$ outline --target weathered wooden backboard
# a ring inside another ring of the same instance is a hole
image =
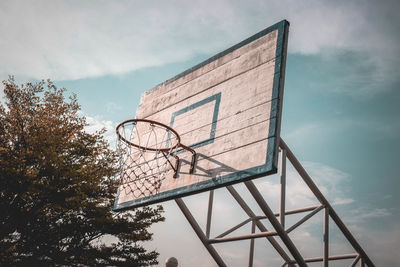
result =
[[[279,140],[287,41],[289,23],[284,20],[266,29],[163,83],[144,93],[135,118],[154,120],[170,126],[178,132],[181,137],[181,143],[195,149],[198,155],[193,175],[188,173],[191,154],[183,152],[178,155],[183,159],[176,179],[171,171],[163,181],[159,191],[155,194],[136,198],[120,186],[113,210],[126,209],[150,204],[188,195],[271,174],[277,171],[278,142]]]

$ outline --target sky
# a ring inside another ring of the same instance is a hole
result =
[[[0,80],[13,74],[19,83],[50,78],[60,87],[64,87],[76,94],[90,125],[88,131],[107,128],[106,138],[115,146],[114,128],[119,122],[133,117],[143,92],[271,25],[283,19],[290,21],[290,27],[281,135],[376,265],[381,266],[400,265],[396,250],[400,245],[399,181],[398,166],[400,151],[400,77],[398,69],[400,61],[400,35],[398,30],[400,1],[351,0],[347,1],[274,1],[268,0],[230,1],[226,0],[184,1],[57,1],[44,0],[34,1],[2,0],[0,4]],[[160,266],[170,256],[177,257],[180,266],[216,266],[173,201],[164,202],[166,222],[153,225],[154,238],[146,247],[160,251]],[[215,208],[211,234],[217,234],[247,218],[223,188],[215,191]],[[307,257],[321,256],[321,216],[320,214],[290,235],[294,242]],[[288,171],[288,208],[310,205],[316,201],[290,165]],[[249,241],[215,246],[229,266],[243,266],[247,264]],[[282,262],[269,244],[263,239],[256,239],[255,266],[279,266]],[[272,176],[254,181],[273,209],[278,207],[278,176]],[[203,227],[208,193],[183,198]],[[331,254],[353,252],[332,223]],[[243,186],[237,185],[237,190],[255,207]]]

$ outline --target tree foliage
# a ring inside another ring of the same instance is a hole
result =
[[[117,158],[115,152],[109,148],[101,132],[90,134],[85,131],[86,122],[84,117],[79,115],[80,107],[75,96],[65,98],[65,89],[59,89],[50,81],[17,85],[11,76],[8,81],[3,81],[5,98],[5,103],[0,106],[0,265],[55,265],[74,265],[141,266],[157,263],[158,252],[153,251],[147,252],[143,247],[143,242],[151,239],[152,235],[148,230],[151,224],[163,220],[161,207],[140,209],[133,212],[113,213],[111,207],[117,188],[115,176],[117,172],[116,165]]]

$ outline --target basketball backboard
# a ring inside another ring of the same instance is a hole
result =
[[[171,127],[180,135],[181,143],[196,150],[197,156],[193,173],[189,172],[192,153],[184,150],[178,151],[181,162],[175,179],[173,170],[169,171],[156,193],[135,196],[131,191],[126,189],[132,181],[122,181],[114,206],[114,211],[142,206],[197,193],[275,173],[277,169],[278,143],[279,139],[288,31],[289,22],[283,20],[228,49],[162,83],[143,94],[136,114],[136,118],[156,121]]]

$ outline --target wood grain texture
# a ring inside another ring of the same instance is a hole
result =
[[[256,49],[260,46],[264,46],[264,50],[269,48],[273,50],[276,43],[277,31],[275,30],[269,34],[262,37],[246,45],[211,62],[206,65],[191,72],[184,76],[177,79],[171,80],[173,81],[168,80],[143,94],[141,101],[145,103],[151,99],[155,98],[189,82],[195,79],[224,65],[229,62],[231,62],[236,59],[252,50]]]
[[[285,23],[281,22],[272,29],[234,49],[230,49],[191,69],[159,85],[143,94],[135,118],[155,120],[171,127],[179,133],[182,144],[195,147],[197,158],[194,173],[189,173],[191,153],[181,150],[176,151],[181,160],[177,178],[173,178],[174,171],[170,167],[156,197],[150,196],[137,200],[122,190],[116,203],[122,207],[141,205],[147,202],[155,202],[152,198],[159,200],[172,198],[175,193],[179,195],[204,190],[210,187],[256,176],[269,171],[274,164],[268,161],[274,160],[276,143],[280,117],[281,93],[276,92],[282,69],[277,63],[282,64],[282,30]]]

